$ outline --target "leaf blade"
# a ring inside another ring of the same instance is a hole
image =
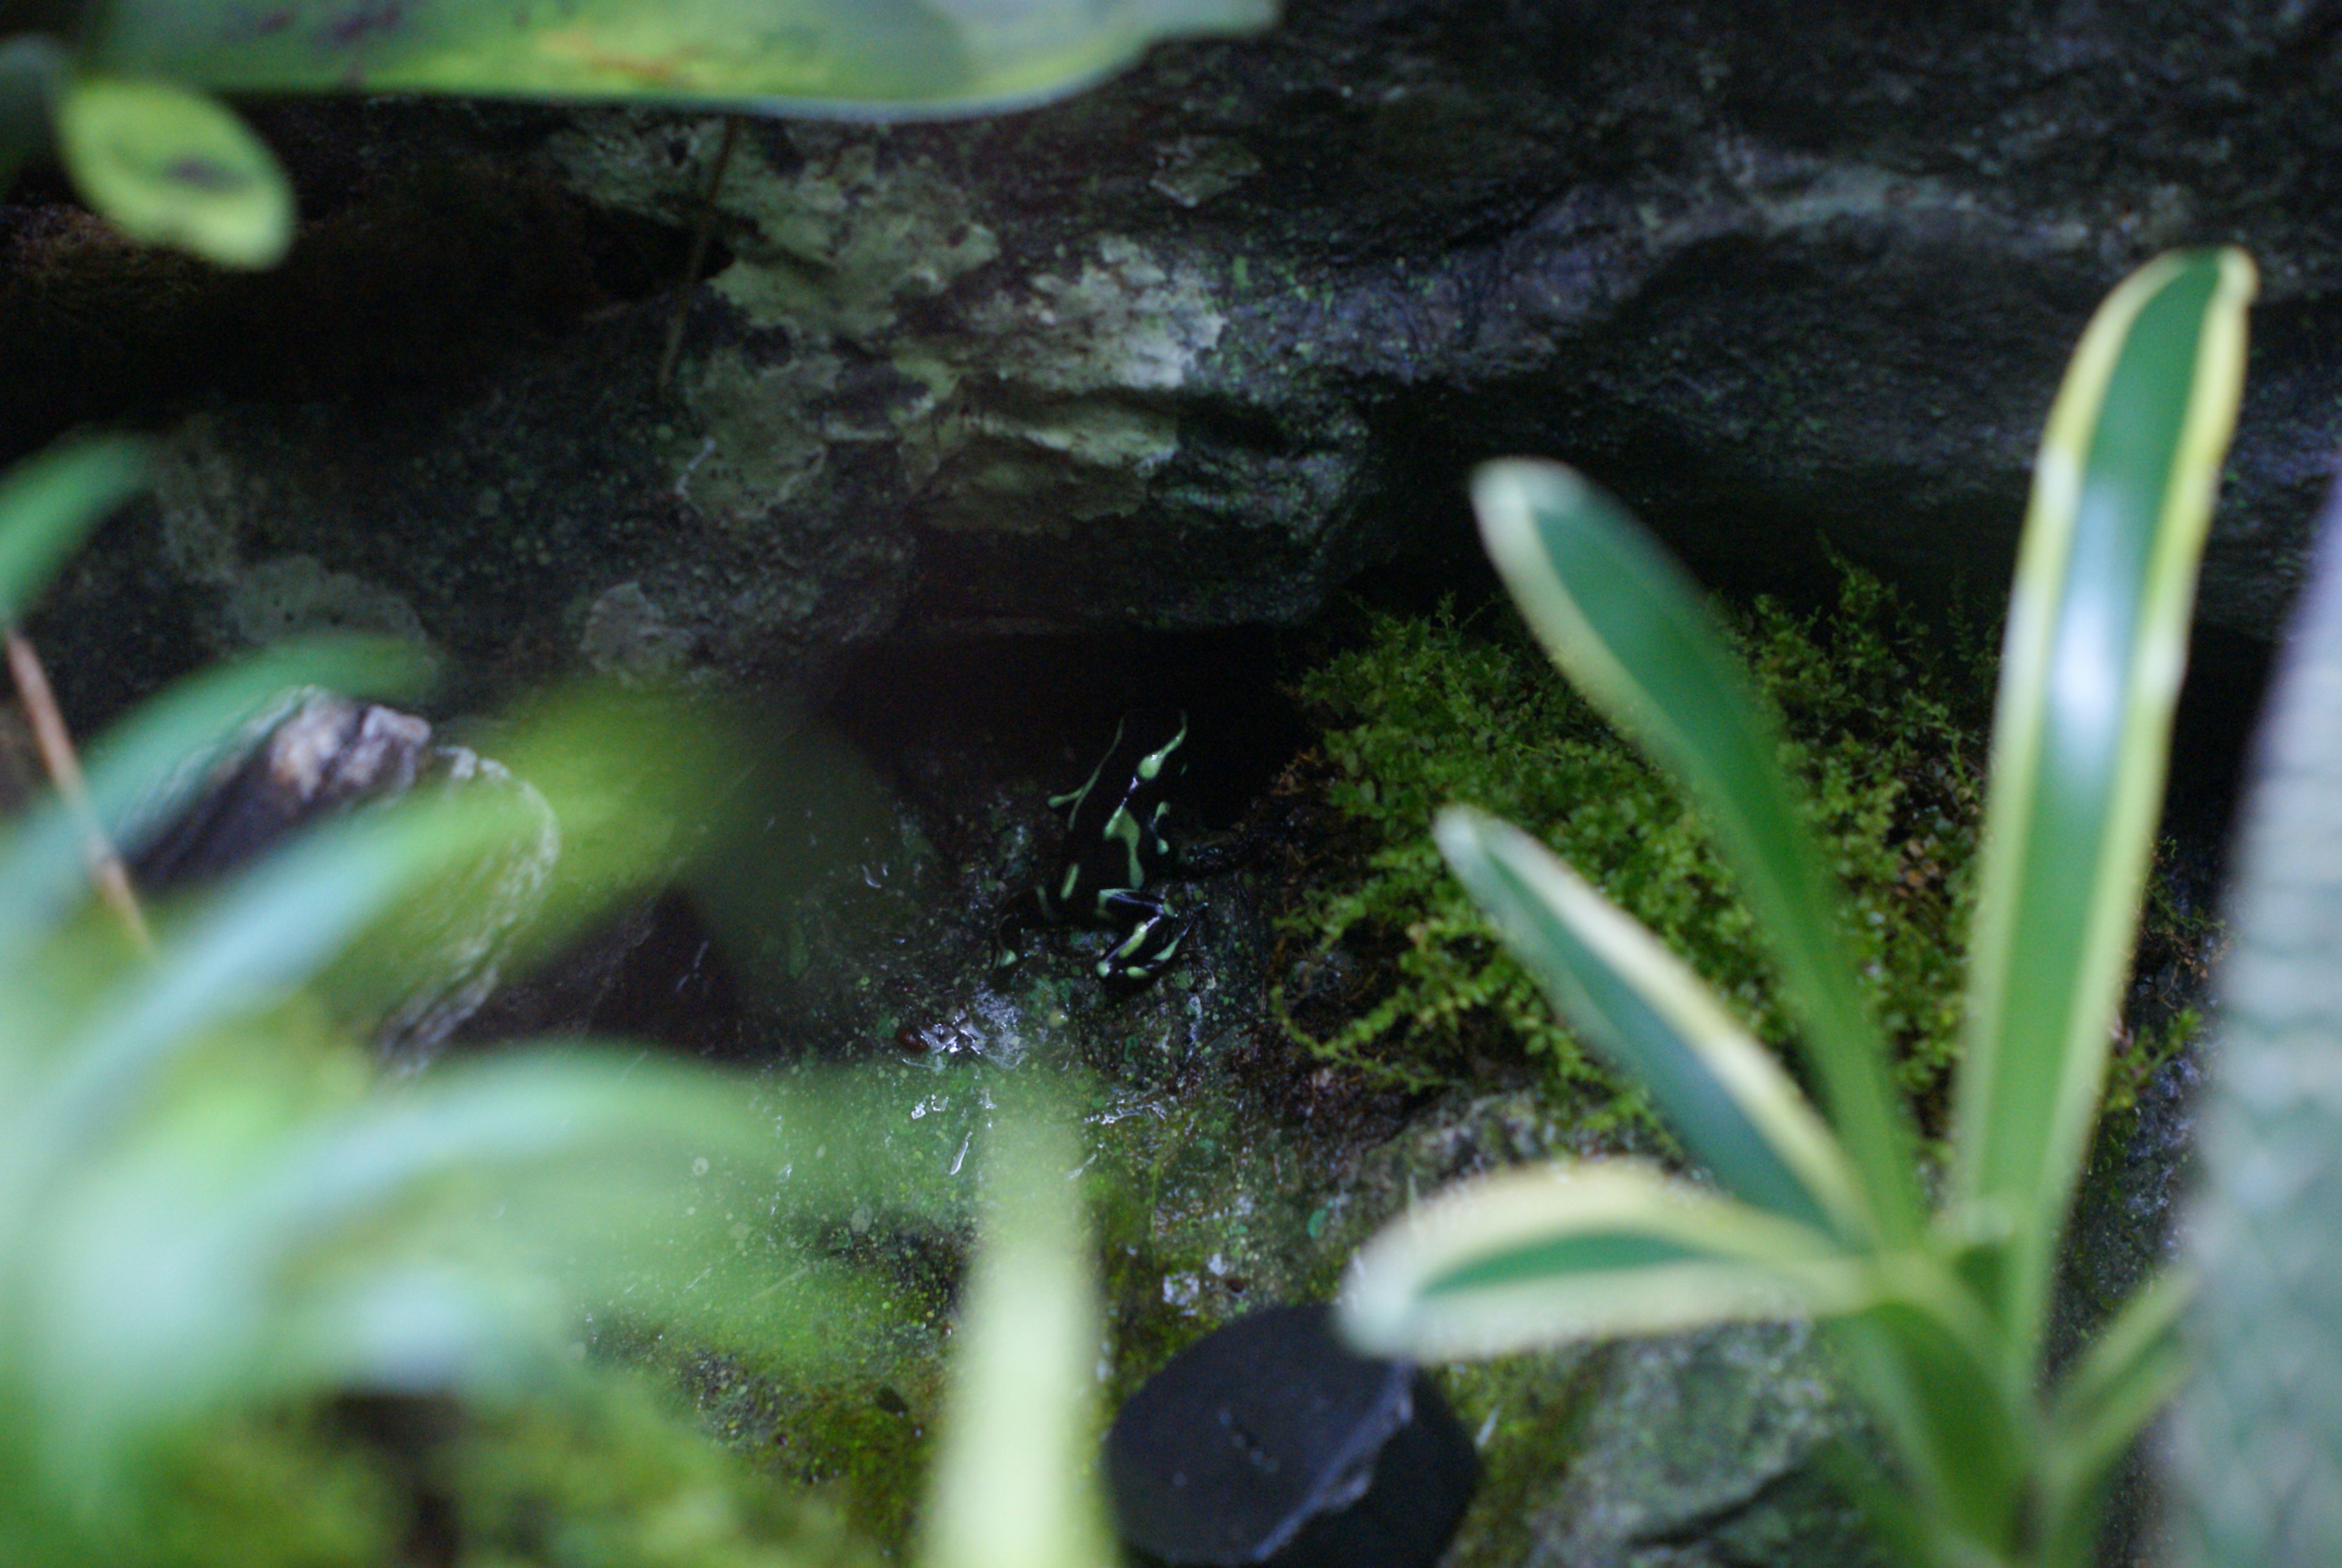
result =
[[[1787,998],[1807,1029],[1810,1056],[1832,1118],[1871,1197],[1882,1235],[1892,1243],[1916,1236],[1921,1224],[1911,1129],[1887,1071],[1885,1044],[1860,995],[1832,922],[1841,900],[1778,763],[1778,740],[1766,710],[1689,580],[1619,507],[1574,472],[1557,464],[1511,459],[1486,465],[1474,475],[1473,497],[1485,544],[1524,616],[1554,659],[1593,704],[1680,781],[1702,806],[1780,967]]]
[[[2149,264],[2109,295],[2083,336],[2046,428],[2012,599],[1997,718],[1962,1062],[1955,1099],[1953,1190],[1957,1200],[2001,1215],[2011,1229],[2000,1292],[2014,1354],[2029,1364],[2037,1349],[2054,1263],[2050,1254],[2080,1169],[2147,874],[2202,546],[2242,384],[2245,315],[2256,285],[2250,262],[2235,250],[2175,255]]]
[[[0,623],[18,620],[65,559],[106,515],[145,486],[149,452],[146,444],[126,437],[95,437],[62,443],[10,469],[0,482]]]
[[[1662,1114],[1726,1190],[1756,1207],[1853,1240],[1870,1235],[1875,1223],[1835,1141],[1770,1055],[1738,1028],[1692,973],[1655,938],[1525,833],[1476,812],[1453,807],[1439,818],[1434,834],[1448,863],[1559,1011],[1647,1089]]]
[[[988,1214],[973,1273],[941,1447],[930,1481],[917,1560],[926,1568],[1089,1568],[1115,1560],[1096,1485],[1097,1431],[1095,1362],[1102,1327],[1087,1220],[1080,1206],[1076,1145],[1062,1126],[1028,1108],[1003,1118],[987,1152]]]
[[[262,1006],[305,981],[373,916],[431,872],[487,843],[502,825],[492,812],[410,807],[366,820],[331,824],[272,857],[222,893],[184,941],[166,944],[157,962],[130,976],[60,1049],[56,1074],[29,1097],[19,1117],[20,1135],[0,1153],[0,1237],[82,1145],[129,1106],[160,1067],[203,1044],[205,1031],[235,1013]]]
[[[417,686],[428,666],[411,645],[361,638],[286,644],[238,664],[184,680],[108,732],[89,751],[89,788],[92,805],[115,842],[134,845],[142,824],[175,806],[200,774],[199,764],[275,696],[310,683],[364,694],[388,694]],[[0,965],[19,958],[47,934],[87,887],[79,825],[61,804],[52,800],[28,813],[25,820],[0,838]],[[0,1017],[7,1014],[6,998],[0,995]]]
[[[136,241],[185,250],[220,265],[248,270],[274,266],[291,246],[295,225],[291,183],[268,148],[225,105],[171,82],[121,76],[82,76],[68,84],[56,110],[59,154],[77,189],[91,206]]]
[[[1012,0],[978,5],[953,0],[586,0],[558,5],[483,6],[471,0],[414,0],[374,19],[336,0],[285,0],[257,29],[236,0],[126,0],[115,5],[95,56],[112,70],[167,75],[225,91],[400,91],[545,98],[606,98],[726,107],[756,113],[877,118],[926,117],[1016,107],[1076,90],[1123,67],[1159,38],[1256,30],[1274,18],[1272,0],[1124,0],[1105,5],[1073,0]]]
[[[1472,1183],[1416,1205],[1362,1248],[1336,1307],[1344,1333],[1366,1353],[1432,1360],[1479,1357],[1594,1337],[1676,1330],[1726,1322],[1851,1312],[1875,1301],[1877,1288],[1867,1262],[1816,1230],[1671,1178],[1634,1161],[1526,1167]]]

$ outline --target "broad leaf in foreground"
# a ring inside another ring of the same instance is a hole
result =
[[[2240,252],[2177,253],[2142,267],[2111,295],[2083,337],[2046,428],[2010,606],[1997,707],[1955,1125],[1954,1195],[2011,1228],[2001,1286],[2011,1354],[2033,1373],[2061,1233],[2097,1110],[2161,804],[2172,718],[2186,661],[2197,572],[2240,393],[2254,268]]]
[[[1705,810],[1779,964],[1789,1002],[1807,1025],[1809,1059],[1883,1234],[1892,1243],[1909,1239],[1920,1223],[1910,1132],[1886,1065],[1883,1040],[1855,984],[1854,970],[1832,924],[1841,897],[1778,760],[1779,734],[1696,587],[1628,515],[1577,474],[1558,464],[1508,459],[1482,468],[1472,488],[1484,541],[1518,608],[1556,661],[1594,705],[1678,778]]]
[[[1435,834],[1448,863],[1562,1014],[1648,1092],[1667,1124],[1726,1188],[1744,1202],[1851,1241],[1871,1235],[1870,1217],[1837,1144],[1778,1064],[1742,1031],[1685,964],[1630,916],[1611,904],[1529,835],[1486,814],[1456,807],[1442,814]]]
[[[90,54],[107,71],[163,75],[226,92],[423,92],[525,97],[611,98],[724,106],[760,113],[922,116],[1015,106],[1077,89],[1126,65],[1160,38],[1255,30],[1274,18],[1271,0],[406,0],[392,6],[355,0],[285,0],[259,10],[245,0],[116,0]]]

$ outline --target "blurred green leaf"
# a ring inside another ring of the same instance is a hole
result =
[[[1726,1188],[1748,1203],[1853,1242],[1869,1238],[1871,1221],[1837,1143],[1777,1064],[1737,1027],[1692,973],[1655,938],[1524,833],[1483,814],[1456,807],[1441,814],[1435,835],[1449,864],[1560,1011],[1643,1084],[1667,1122]]]
[[[396,895],[438,865],[476,852],[498,824],[478,814],[412,809],[395,814],[335,824],[283,851],[209,901],[152,964],[122,975],[56,1051],[57,1071],[22,1107],[24,1126],[0,1150],[0,1246],[85,1143],[135,1106],[138,1094],[175,1054],[201,1045],[207,1032],[238,1013],[256,1013],[297,986]]]
[[[52,105],[67,68],[65,52],[53,39],[27,35],[0,44],[0,189],[5,189],[26,161],[47,146],[51,139]]]
[[[380,639],[335,638],[286,643],[245,661],[188,678],[153,700],[95,743],[89,752],[89,797],[99,821],[115,842],[135,847],[144,834],[183,806],[226,745],[289,692],[311,684],[376,697],[410,694],[419,689],[433,665],[415,644]],[[0,828],[0,968],[42,940],[86,893],[86,868],[78,824],[65,805],[52,798],[35,807],[20,823]],[[0,530],[0,553],[10,536]]]
[[[57,143],[66,170],[87,203],[136,241],[182,249],[227,267],[263,268],[275,265],[290,246],[294,230],[294,199],[290,185],[270,150],[233,112],[213,98],[166,81],[102,75],[79,77],[69,83],[56,111]]]
[[[1703,806],[1782,969],[1789,998],[1808,1028],[1810,1056],[1834,1122],[1866,1186],[1880,1233],[1891,1243],[1909,1239],[1921,1225],[1910,1131],[1887,1069],[1884,1043],[1860,996],[1832,923],[1840,894],[1780,769],[1777,730],[1693,585],[1634,521],[1576,473],[1558,464],[1510,459],[1484,466],[1474,478],[1473,496],[1485,544],[1521,612],[1549,653],[1592,703],[1679,779]]]
[[[2184,669],[2197,570],[2242,385],[2247,309],[2255,290],[2254,268],[2240,251],[2177,253],[2142,268],[2107,297],[2079,345],[2045,432],[2011,604],[2004,658],[1956,1117],[1953,1191],[1957,1199],[1997,1213],[2011,1229],[2000,1291],[2011,1355],[2030,1370],[2037,1351],[2061,1232],[2096,1111],[2163,793],[2173,709]]]
[[[242,0],[117,0],[90,53],[99,66],[121,74],[166,75],[223,91],[441,92],[528,97],[613,98],[728,106],[760,113],[924,116],[1013,106],[1076,89],[1128,64],[1161,37],[1253,30],[1273,19],[1271,0],[526,0],[502,5],[466,0],[286,0],[260,13]]]
[[[147,477],[147,448],[144,443],[122,436],[70,440],[15,466],[0,482],[0,622],[16,621],[68,554],[114,510],[145,487]]]
[[[752,1084],[651,1058],[527,1053],[385,1079],[373,1057],[337,1033],[325,1001],[305,987],[401,898],[515,842],[543,844],[546,808],[525,786],[480,788],[485,763],[417,802],[359,808],[156,910],[155,954],[135,954],[89,910],[75,824],[53,800],[0,832],[0,1560],[15,1568],[152,1561],[154,1457],[212,1423],[354,1388],[470,1394],[554,1386],[589,1310],[603,1323],[693,1333],[696,1343],[772,1358],[849,1353],[886,1326],[879,1283],[837,1257],[824,1238],[844,1223],[953,1223],[961,1130],[909,1113],[900,1087],[805,1076]],[[91,801],[108,829],[135,840],[187,805],[317,681],[372,693],[411,687],[426,665],[413,647],[347,640],[281,648],[175,688],[92,747]],[[101,509],[136,482],[136,447],[113,443],[55,454],[0,486],[0,577],[17,608]],[[692,749],[638,714],[594,726],[555,717],[534,733],[530,756],[563,779],[562,749],[656,746],[673,767],[623,801],[563,786],[588,838],[620,839],[632,814],[706,786],[724,746],[701,723]],[[659,854],[590,854],[594,891],[605,894],[667,864]]]
[[[1103,1332],[1091,1254],[1090,1228],[1081,1205],[1078,1149],[1061,1120],[1028,1104],[1001,1116],[988,1144],[980,1240],[956,1338],[958,1352],[923,1526],[919,1559],[923,1568],[1104,1568],[1116,1560],[1097,1493],[1097,1363]]]
[[[1819,1232],[1626,1161],[1565,1163],[1499,1174],[1419,1204],[1363,1249],[1340,1300],[1340,1322],[1352,1342],[1371,1353],[1434,1360],[1484,1356],[1586,1338],[1665,1332],[1726,1321],[1842,1313],[1870,1304],[1882,1289],[1867,1259]]]
[[[2030,1382],[2009,1383],[1998,1353],[1999,1333],[1975,1297],[1905,1293],[1909,1299],[1892,1299],[1828,1324],[1829,1338],[1865,1402],[1891,1439],[1900,1483],[1929,1523],[1929,1549],[1916,1561],[1933,1565],[2028,1562],[2020,1546],[2041,1458],[2040,1426]]]

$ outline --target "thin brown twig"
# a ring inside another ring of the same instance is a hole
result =
[[[678,359],[692,298],[710,247],[717,215],[716,203],[740,129],[740,116],[727,114],[724,120],[722,135],[702,197],[701,209],[658,368],[656,386],[662,392],[669,385]]]
[[[123,860],[105,832],[92,802],[71,736],[58,708],[45,669],[31,642],[12,624],[5,631],[8,665],[45,768],[61,800],[81,830],[92,882],[143,954],[155,951],[152,936]]]

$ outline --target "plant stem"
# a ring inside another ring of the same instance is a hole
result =
[[[702,199],[702,205],[658,368],[656,385],[663,392],[669,385],[678,359],[692,296],[706,258],[716,217],[716,200],[736,143],[741,117],[727,114]]]
[[[89,795],[77,754],[34,644],[12,624],[5,631],[8,665],[45,765],[59,797],[81,830],[92,881],[102,898],[113,910],[141,953],[152,954],[155,945],[125,863],[105,832]]]

